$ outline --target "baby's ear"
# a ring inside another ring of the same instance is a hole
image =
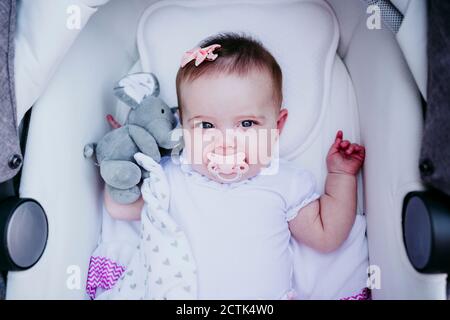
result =
[[[157,78],[154,74],[150,73],[145,73],[141,72],[132,74],[126,76],[120,80],[118,82],[114,88],[114,92],[115,96],[128,105],[131,109],[136,109],[146,97],[151,96],[157,97],[160,92],[159,82]]]
[[[279,134],[281,134],[283,130],[288,117],[288,111],[287,109],[282,107],[279,113],[277,121],[277,129],[279,130]]]

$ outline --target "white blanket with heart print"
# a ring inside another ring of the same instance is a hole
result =
[[[120,277],[110,289],[96,295],[98,300],[113,299],[197,299],[197,284],[196,267],[188,241],[184,233],[170,216],[168,212],[169,204],[169,186],[162,167],[150,158],[142,154],[135,154],[136,162],[151,173],[144,181],[141,190],[145,204],[141,213],[140,232],[140,238],[131,257],[130,261],[122,271]]]

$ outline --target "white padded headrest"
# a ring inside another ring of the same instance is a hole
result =
[[[240,0],[234,1],[204,0],[192,1],[163,1],[149,7],[142,16],[137,35],[138,46],[143,70],[157,74],[161,87],[161,96],[170,105],[177,105],[175,85],[176,74],[179,67],[182,54],[196,45],[205,38],[220,32],[244,32],[260,40],[278,61],[283,71],[284,91],[284,105],[289,111],[289,118],[281,140],[280,151],[282,156],[289,156],[306,148],[320,128],[317,123],[321,113],[328,102],[331,70],[336,54],[339,35],[338,25],[334,14],[323,0]]]
[[[17,21],[17,28],[15,38],[15,84],[17,104],[17,124],[21,121],[23,117],[45,90],[57,68],[78,36],[93,14],[97,12],[97,8],[110,0],[61,0],[57,1],[39,0],[22,1],[18,4]]]

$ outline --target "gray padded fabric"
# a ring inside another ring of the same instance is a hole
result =
[[[16,126],[16,118],[14,88],[14,80],[12,75],[13,67],[12,63],[14,56],[13,46],[16,15],[16,0],[0,0],[0,182],[7,180],[14,176],[20,168],[20,166],[14,170],[10,168],[8,164],[9,160],[13,154],[20,154],[20,149]],[[0,300],[5,298],[6,287],[3,273],[0,272]]]
[[[450,78],[450,1],[434,0],[430,0],[429,7],[428,54],[429,73],[428,76],[428,105],[426,109],[424,133],[420,160],[421,178],[428,184],[450,195]]]
[[[16,0],[0,0],[0,182],[5,181],[15,176],[18,172],[21,166],[20,165],[15,168],[10,168],[9,163],[14,154],[22,158],[17,130],[14,83],[13,71],[14,49],[14,35],[16,19]]]

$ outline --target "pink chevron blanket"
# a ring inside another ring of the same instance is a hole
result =
[[[96,256],[92,256],[90,260],[86,290],[88,294],[91,299],[95,299],[96,295],[97,288],[100,288],[104,290],[108,290],[112,288],[116,283],[125,270],[125,267],[120,265],[106,257]]]

